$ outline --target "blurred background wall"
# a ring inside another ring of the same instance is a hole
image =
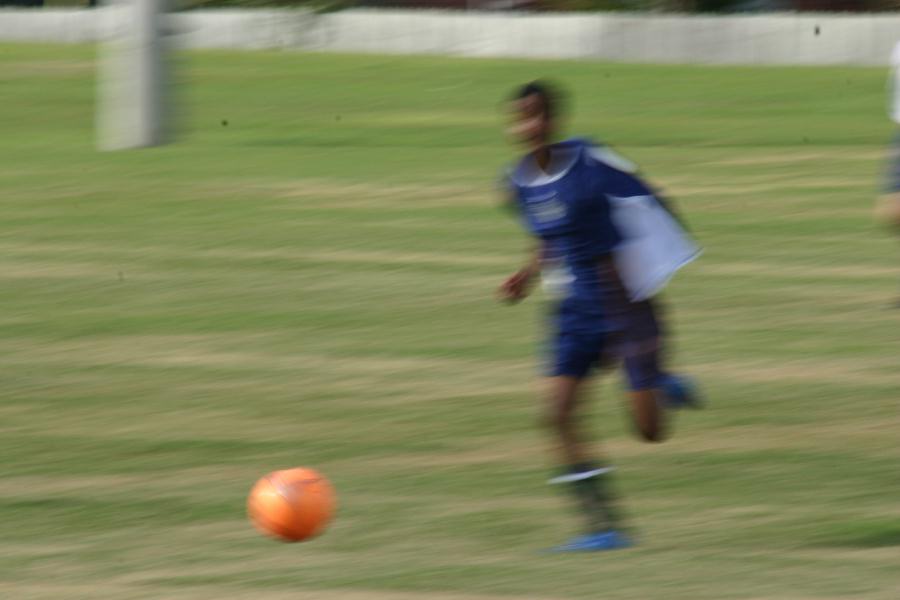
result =
[[[759,14],[583,13],[551,13],[536,11],[477,11],[356,8],[330,12],[298,8],[236,8],[180,11],[171,15],[168,28],[178,46],[197,48],[293,48],[317,51],[499,57],[575,58],[630,62],[717,64],[839,64],[886,65],[893,45],[900,36],[900,14],[802,13]],[[108,13],[101,9],[53,9],[29,10],[0,8],[0,41],[84,42],[99,39],[105,26],[111,26]]]

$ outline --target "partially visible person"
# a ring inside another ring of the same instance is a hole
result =
[[[888,154],[886,173],[881,193],[876,203],[875,213],[877,220],[886,226],[900,239],[900,41],[895,45],[891,58],[890,71],[888,81],[888,113],[895,125],[895,130]],[[892,303],[893,307],[900,308],[900,294]]]

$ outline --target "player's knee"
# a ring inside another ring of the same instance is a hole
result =
[[[879,197],[875,209],[875,217],[878,222],[884,225],[895,229],[900,230],[900,192],[885,194]]]

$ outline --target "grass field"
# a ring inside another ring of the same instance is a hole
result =
[[[882,70],[698,68],[261,53],[201,53],[179,57],[184,136],[176,146],[104,155],[93,151],[93,53],[84,47],[0,46],[0,246],[0,429],[0,598],[33,599],[485,600],[489,598],[643,600],[896,600],[900,595],[899,313],[883,309],[897,291],[897,244],[870,222],[870,211],[890,126],[884,115]],[[601,385],[591,421],[614,463],[641,543],[631,551],[589,556],[545,556],[537,551],[572,534],[577,522],[565,498],[543,483],[551,466],[535,424],[535,351],[541,303],[508,309],[492,302],[493,288],[519,261],[527,240],[494,205],[493,183],[512,151],[505,146],[499,100],[516,82],[551,73],[577,97],[572,130],[611,142],[677,199],[707,253],[671,286],[678,368],[701,378],[710,409],[679,417],[675,439],[662,446],[641,445],[627,432],[617,381]],[[281,545],[258,536],[244,519],[244,496],[257,476],[290,465],[314,465],[334,480],[343,505],[328,535],[307,545]]]

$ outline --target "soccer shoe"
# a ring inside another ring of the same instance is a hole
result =
[[[689,377],[670,374],[663,375],[660,385],[660,388],[665,396],[665,407],[672,409],[678,409],[685,408],[698,409],[702,408],[702,404],[695,386]]]
[[[585,552],[604,551],[628,548],[633,545],[631,540],[622,533],[614,530],[610,530],[604,532],[584,535],[574,538],[567,543],[551,549],[551,552]]]

